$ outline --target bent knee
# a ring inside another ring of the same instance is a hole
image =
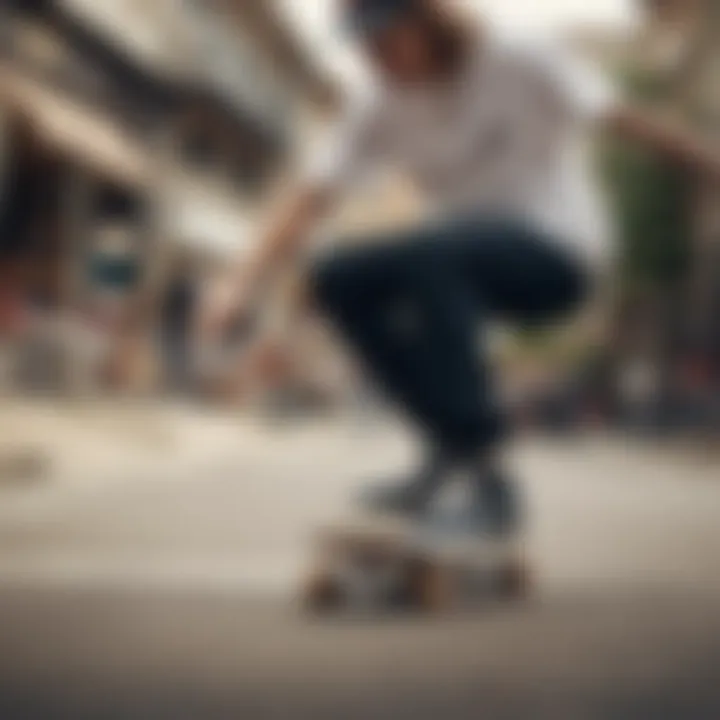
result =
[[[346,282],[344,278],[345,272],[342,268],[343,262],[336,251],[326,251],[312,260],[308,271],[309,287],[313,301],[322,309],[326,309],[336,306],[342,296]]]
[[[332,309],[346,304],[361,294],[369,278],[373,273],[374,264],[372,254],[364,250],[353,248],[333,248],[316,257],[311,265],[309,276],[311,291],[316,302],[324,309]]]

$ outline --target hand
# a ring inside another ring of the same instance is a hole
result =
[[[195,357],[196,368],[198,375],[213,383],[228,374],[229,369],[237,366],[238,358],[238,343],[246,343],[255,333],[252,297],[248,284],[225,278],[211,289],[203,306],[199,326],[199,341]]]
[[[208,343],[215,344],[219,343],[233,321],[247,313],[249,308],[249,299],[247,293],[243,289],[242,284],[233,278],[224,278],[212,288],[202,313],[201,324],[201,332],[203,340]]]

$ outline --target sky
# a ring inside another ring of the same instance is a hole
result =
[[[557,31],[569,26],[592,23],[611,24],[625,24],[632,21],[632,0],[462,0],[467,4],[483,11],[496,23],[518,29],[536,29],[543,33]],[[286,9],[319,57],[334,67],[343,75],[350,75],[356,71],[355,62],[351,54],[345,49],[337,36],[332,8],[336,0],[280,0]]]

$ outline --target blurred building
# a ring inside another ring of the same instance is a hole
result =
[[[140,346],[152,347],[158,327],[177,353],[188,340],[190,307],[203,269],[222,263],[246,244],[258,206],[293,153],[307,111],[329,106],[334,90],[268,2],[165,0],[142,4],[131,0],[3,0],[0,4],[0,100],[3,206],[28,208],[6,222],[2,248],[13,245],[0,261],[8,276],[19,278],[17,259],[34,271],[17,289],[33,304],[52,314],[73,319],[68,323],[84,337],[89,334],[133,338],[119,357],[138,358]],[[63,384],[80,382],[77,334],[70,335],[59,355],[64,357]]]
[[[626,254],[629,240],[635,286],[623,291],[616,337],[617,359],[621,374],[633,379],[629,385],[646,388],[641,395],[669,415],[693,395],[712,403],[720,387],[720,327],[717,322],[720,311],[720,182],[695,168],[673,166],[659,158],[639,157],[624,165],[621,186],[626,225],[636,237],[624,237]],[[576,44],[611,68],[626,84],[629,95],[712,149],[720,150],[720,6],[712,0],[642,0],[639,27],[622,34],[587,28],[574,34]]]
[[[716,179],[691,170],[687,171],[689,226],[684,274],[673,302],[661,306],[666,340],[657,344],[669,349],[666,371],[661,374],[664,395],[669,397],[671,405],[684,404],[684,400],[696,395],[710,402],[720,387],[720,327],[717,322],[720,311],[720,185]],[[667,112],[690,131],[701,143],[720,152],[720,7],[710,0],[659,1],[646,2],[646,24],[637,48],[638,59],[667,79],[666,96]]]

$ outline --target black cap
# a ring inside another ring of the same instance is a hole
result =
[[[354,35],[370,35],[380,32],[396,21],[400,17],[416,8],[420,0],[348,0],[345,5],[343,17],[343,25],[346,31]]]

